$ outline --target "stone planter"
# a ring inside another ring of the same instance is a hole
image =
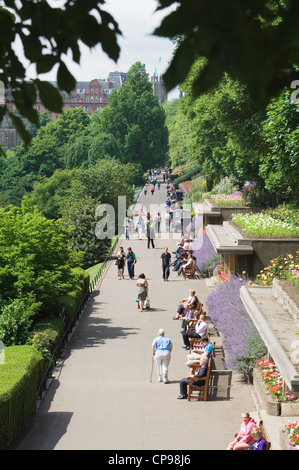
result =
[[[299,402],[297,401],[295,402],[285,402],[281,403],[281,416],[290,417],[294,417],[298,416],[299,418]]]
[[[280,430],[279,433],[279,441],[280,449],[283,450],[292,450],[290,444],[289,446],[289,442],[288,435]]]
[[[255,390],[260,402],[267,413],[267,414],[275,416],[294,417],[299,417],[299,401],[291,402],[277,402],[272,399],[262,381],[259,374],[258,370],[254,370],[253,377],[253,382]]]
[[[259,399],[259,400],[267,414],[274,416],[280,416],[281,412],[281,405],[280,403],[273,400],[269,394],[260,377],[258,370],[254,370],[253,378],[253,382],[255,391]]]

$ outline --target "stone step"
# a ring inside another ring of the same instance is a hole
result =
[[[241,235],[237,235],[238,232],[229,226],[229,224],[225,224],[221,225],[208,225],[206,228],[206,232],[208,236],[216,251],[221,254],[253,254],[253,247],[249,244],[241,244],[242,239]]]

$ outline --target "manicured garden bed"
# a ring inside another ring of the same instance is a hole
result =
[[[299,227],[291,223],[286,222],[275,218],[270,215],[263,213],[258,213],[242,214],[238,213],[232,215],[232,221],[241,228],[241,232],[244,236],[244,232],[246,232],[245,237],[247,234],[252,237],[265,237],[263,238],[272,237],[284,237],[282,238],[291,237],[299,237]]]

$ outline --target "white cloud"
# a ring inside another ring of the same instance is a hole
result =
[[[80,65],[73,63],[71,59],[71,54],[66,60],[67,65],[75,77],[77,81],[88,81],[94,78],[107,78],[108,74],[113,71],[127,72],[132,65],[138,61],[145,64],[147,72],[152,75],[156,67],[159,76],[164,73],[171,59],[174,47],[171,41],[166,38],[160,38],[152,34],[155,28],[160,25],[162,19],[169,10],[160,12],[155,11],[157,7],[157,0],[107,0],[102,8],[111,13],[117,22],[122,33],[118,40],[121,50],[119,59],[116,63],[107,56],[102,50],[100,45],[92,50],[82,44],[81,49],[81,58]],[[50,73],[42,75],[41,78],[49,80],[56,80],[56,69],[53,69]],[[28,76],[35,76],[35,72],[30,65],[27,69]],[[169,98],[178,97],[178,92],[176,89]]]

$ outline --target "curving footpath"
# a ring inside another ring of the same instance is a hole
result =
[[[125,280],[119,280],[116,271],[116,267],[112,261],[99,285],[95,291],[70,341],[64,357],[33,419],[29,430],[17,449],[53,450],[224,450],[240,426],[242,412],[249,411],[254,415],[256,408],[252,393],[252,386],[245,385],[238,374],[232,374],[232,386],[228,396],[226,387],[220,387],[215,398],[206,402],[177,400],[180,379],[188,374],[189,368],[185,365],[187,352],[182,347],[180,322],[172,319],[180,299],[186,297],[189,288],[194,288],[203,305],[211,290],[204,280],[185,280],[171,271],[169,282],[163,282],[160,256],[166,245],[171,253],[177,245],[177,239],[155,238],[155,248],[147,249],[147,239],[137,240],[135,233],[131,240],[122,239],[121,244],[125,249],[131,245],[138,259],[134,275],[144,272],[148,278],[151,303],[151,309],[142,313],[138,311],[136,301],[136,281],[129,280],[125,269]],[[154,367],[152,383],[150,379],[152,363],[151,344],[159,328],[164,328],[174,345],[169,371],[170,384],[158,383]],[[161,189],[140,198],[140,203],[164,204],[166,197],[166,186],[161,183]],[[221,337],[212,330],[212,341],[216,341],[217,354],[215,359],[216,369],[222,369]]]

